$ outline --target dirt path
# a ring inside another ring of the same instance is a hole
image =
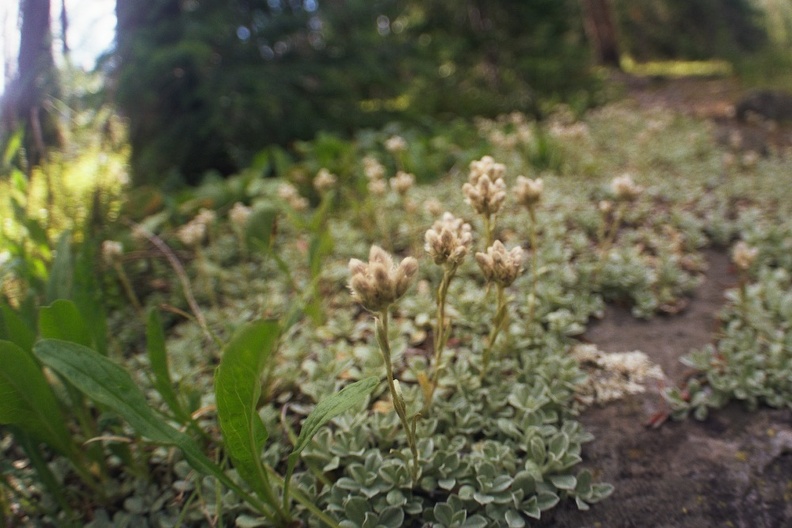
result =
[[[737,404],[716,412],[705,421],[670,422],[655,430],[644,425],[652,414],[664,406],[657,385],[645,394],[587,410],[580,419],[596,439],[584,448],[584,466],[589,468],[601,479],[616,486],[613,495],[587,512],[579,512],[571,502],[551,511],[541,524],[545,526],[618,528],[623,527],[711,527],[779,528],[792,525],[792,412],[765,410],[750,412]],[[727,253],[708,249],[706,253],[709,267],[706,277],[697,290],[686,310],[675,316],[657,317],[649,321],[635,320],[625,308],[609,307],[603,320],[592,324],[584,338],[606,352],[642,351],[663,368],[671,384],[681,381],[687,368],[678,359],[692,348],[700,347],[712,340],[725,289],[736,284]]]

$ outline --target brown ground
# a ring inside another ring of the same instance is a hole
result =
[[[613,496],[581,513],[570,500],[548,513],[540,525],[566,527],[712,527],[779,528],[792,526],[792,411],[763,409],[751,413],[738,403],[713,413],[703,423],[692,419],[667,423],[656,429],[645,426],[649,418],[664,406],[657,386],[645,394],[587,410],[580,419],[596,439],[584,448],[584,466],[590,468],[601,480],[615,485]],[[680,314],[643,321],[634,319],[626,308],[609,307],[604,319],[591,325],[584,338],[607,352],[641,350],[662,367],[671,384],[681,382],[687,368],[677,360],[689,351],[712,341],[717,325],[717,312],[724,303],[723,292],[736,281],[725,251],[707,250],[709,272],[686,309]],[[641,105],[655,105],[717,121],[716,133],[728,135],[733,131],[755,130],[728,117],[729,106],[740,96],[735,86],[724,80],[680,81],[664,85],[638,84],[629,91]]]

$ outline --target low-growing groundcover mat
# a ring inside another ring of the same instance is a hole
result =
[[[103,241],[70,245],[70,234],[62,235],[38,306],[11,294],[1,313],[2,361],[17,360],[14,372],[1,378],[3,439],[2,513],[9,524],[73,524],[96,526],[510,526],[547,525],[783,526],[789,520],[790,410],[792,403],[792,234],[788,153],[774,143],[765,158],[735,137],[721,147],[709,125],[665,109],[625,102],[606,106],[578,119],[562,111],[540,125],[518,114],[476,122],[477,143],[450,134],[426,140],[385,130],[354,146],[317,142],[285,178],[269,182],[248,174],[202,187],[159,213],[128,221]],[[439,151],[458,159],[435,183],[416,185],[415,179]],[[90,293],[101,284],[107,309]]]

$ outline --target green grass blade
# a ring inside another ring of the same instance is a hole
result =
[[[68,456],[74,455],[73,446],[56,399],[40,368],[28,351],[24,350],[10,341],[0,341],[0,416],[0,424],[13,424],[23,431]]]
[[[165,335],[160,318],[156,310],[151,310],[148,317],[147,326],[147,337],[148,353],[154,377],[154,386],[175,416],[183,423],[189,422],[190,417],[181,404],[173,387],[169,369],[165,339]]]
[[[239,474],[263,500],[278,509],[278,502],[274,495],[261,460],[262,449],[269,435],[257,413],[257,406],[261,391],[261,376],[279,337],[279,325],[273,321],[258,321],[245,326],[235,335],[225,348],[215,376],[215,392],[218,418],[227,453]]]
[[[365,400],[378,384],[379,380],[375,375],[352,383],[340,391],[320,401],[304,422],[294,448],[287,461],[287,469],[284,479],[284,506],[287,502],[288,496],[289,482],[296,463],[301,453],[321,427],[334,418]]]
[[[48,302],[52,302],[58,299],[67,299],[71,298],[74,278],[74,271],[73,256],[71,248],[71,241],[72,239],[70,231],[64,231],[58,240],[56,247],[55,259],[52,264],[47,285],[46,297]]]

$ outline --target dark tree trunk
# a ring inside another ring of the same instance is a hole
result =
[[[44,158],[49,147],[61,146],[62,142],[56,119],[46,101],[52,97],[59,97],[60,93],[52,50],[50,11],[50,0],[20,0],[20,11],[22,23],[17,75],[10,85],[4,103],[4,119],[3,126],[6,132],[10,132],[21,126],[24,131],[24,146],[29,168],[40,164]]]
[[[584,26],[587,37],[595,49],[598,63],[605,66],[620,68],[620,57],[617,31],[612,7],[609,0],[580,0],[584,19]]]

